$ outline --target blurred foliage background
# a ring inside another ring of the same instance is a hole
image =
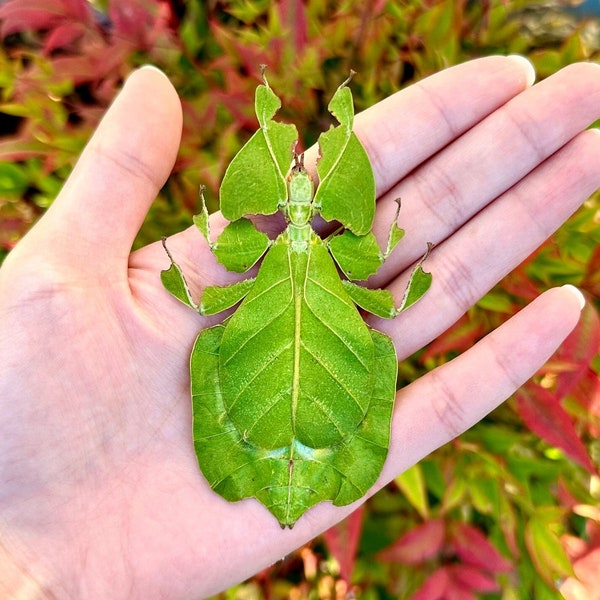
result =
[[[52,201],[109,103],[131,69],[153,62],[167,73],[181,96],[185,116],[182,145],[174,171],[148,215],[136,244],[144,244],[187,227],[198,208],[198,185],[207,185],[212,210],[225,166],[256,127],[252,102],[261,63],[269,64],[269,81],[284,103],[279,118],[296,124],[306,148],[330,122],[326,102],[351,68],[359,72],[352,85],[357,111],[440,69],[481,55],[519,53],[533,61],[540,80],[570,63],[600,57],[600,3],[503,0],[341,0],[231,0],[0,0],[0,261]],[[433,600],[482,598],[591,600],[600,598],[600,440],[600,325],[597,312],[600,305],[600,217],[598,196],[591,198],[567,224],[435,342],[400,365],[400,386],[461,353],[548,287],[572,282],[586,293],[589,300],[579,325],[555,356],[516,395],[470,431],[413,467],[342,523],[266,571],[222,594],[222,598],[344,598]]]

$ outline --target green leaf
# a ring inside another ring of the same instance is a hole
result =
[[[547,584],[553,587],[558,578],[573,576],[573,570],[569,559],[557,535],[552,531],[545,519],[534,516],[528,522],[525,529],[525,542],[533,563],[537,571]]]
[[[477,302],[478,307],[490,311],[499,313],[512,314],[514,311],[513,301],[503,293],[499,293],[489,292]]]
[[[468,492],[468,486],[466,478],[459,473],[458,476],[452,479],[444,491],[442,505],[444,512],[448,513],[456,507],[464,505]]]
[[[13,164],[6,162],[0,162],[0,196],[9,196],[18,197],[24,193],[28,185],[28,179],[23,169]]]
[[[427,490],[424,475],[418,462],[417,464],[407,470],[399,476],[395,478],[395,482],[407,499],[423,519],[429,519],[429,508],[427,496]]]

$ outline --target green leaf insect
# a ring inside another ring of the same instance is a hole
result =
[[[371,230],[375,213],[375,182],[368,156],[352,130],[354,114],[352,96],[346,81],[338,88],[328,107],[339,123],[319,136],[318,189],[294,150],[297,134],[295,127],[272,120],[281,104],[263,74],[263,84],[257,88],[255,106],[260,128],[234,158],[226,171],[220,191],[221,212],[230,222],[214,243],[211,239],[206,205],[194,220],[219,262],[231,271],[245,272],[263,258],[256,277],[223,287],[206,287],[199,304],[194,303],[180,268],[174,261],[161,275],[164,287],[180,300],[206,316],[240,305],[223,323],[201,331],[195,342],[190,361],[194,445],[201,471],[214,491],[231,502],[252,496],[266,506],[283,527],[291,527],[309,507],[326,500],[337,506],[350,504],[365,495],[380,473],[388,451],[398,364],[392,340],[366,325],[358,309],[391,319],[417,301],[431,285],[431,275],[422,269],[422,259],[412,272],[408,286],[399,307],[388,290],[369,289],[352,282],[364,280],[376,272],[404,234],[394,221],[390,228],[386,251],[382,252]],[[275,240],[255,228],[248,215],[269,215],[281,210],[288,226]],[[336,232],[323,240],[310,225],[316,214],[341,226]]]

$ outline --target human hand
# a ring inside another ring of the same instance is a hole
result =
[[[30,597],[78,598],[197,598],[221,590],[266,566],[344,517],[357,505],[337,509],[325,502],[308,511],[291,530],[282,531],[274,518],[254,499],[230,504],[211,491],[198,470],[191,437],[188,362],[191,345],[199,330],[215,322],[180,305],[162,287],[158,273],[169,264],[159,242],[130,254],[131,244],[149,207],[174,163],[181,127],[181,109],[174,90],[161,74],[145,68],[133,74],[102,122],[55,203],[6,259],[0,278],[0,591],[29,590]],[[425,299],[391,322],[370,319],[370,324],[393,337],[400,360],[444,331],[474,302],[548,237],[600,184],[600,139],[596,131],[580,132],[599,115],[600,69],[594,65],[575,65],[527,90],[528,69],[522,61],[492,56],[448,69],[385,100],[356,118],[356,130],[374,165],[379,198],[376,231],[383,238],[398,196],[403,198],[401,222],[408,234],[373,281],[401,296],[407,268],[421,255],[428,240],[438,244],[426,263],[435,280]],[[389,457],[378,487],[478,421],[534,373],[576,324],[580,308],[577,297],[568,289],[552,289],[470,350],[398,392]],[[194,227],[169,239],[169,248],[188,277],[196,298],[204,285],[222,285],[239,277],[223,271]],[[213,229],[217,230],[222,218],[213,216]]]

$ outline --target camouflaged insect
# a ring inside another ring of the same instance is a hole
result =
[[[231,271],[245,272],[263,258],[256,277],[226,287],[206,287],[198,305],[192,299],[180,268],[174,261],[162,275],[163,284],[177,298],[206,316],[241,304],[223,323],[201,331],[194,344],[190,364],[194,443],[200,468],[213,490],[231,502],[254,496],[285,526],[291,527],[308,508],[324,500],[344,506],[362,497],[376,481],[387,455],[398,365],[394,347],[389,337],[367,326],[357,307],[381,317],[392,318],[418,300],[430,286],[431,276],[419,264],[413,269],[407,290],[399,307],[387,290],[365,288],[352,282],[364,280],[376,272],[404,234],[394,221],[390,228],[386,251],[382,252],[371,230],[375,213],[375,182],[368,156],[353,131],[353,100],[346,81],[338,88],[328,107],[339,123],[319,136],[318,189],[293,150],[298,136],[294,126],[272,120],[281,104],[263,76],[263,84],[257,88],[255,106],[260,128],[233,159],[225,174],[220,191],[220,211],[230,222],[215,242],[211,241],[206,207],[193,219],[220,263]],[[288,227],[274,240],[256,228],[246,215],[269,215],[281,210]],[[338,222],[342,228],[323,240],[310,225],[318,213],[324,220]]]

